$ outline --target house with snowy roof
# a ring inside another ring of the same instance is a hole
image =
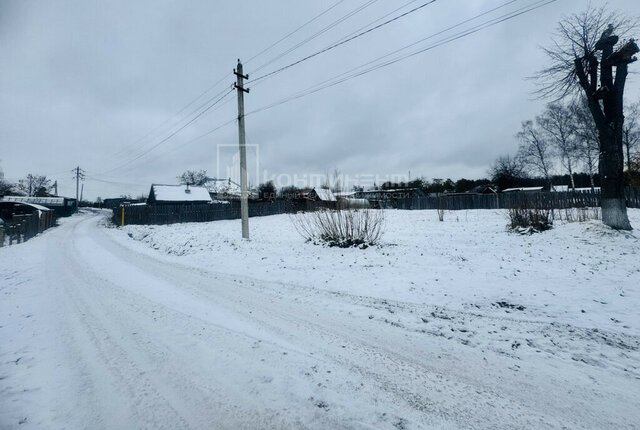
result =
[[[209,192],[205,187],[184,185],[172,185],[152,184],[147,201],[148,204],[157,204],[172,205],[183,204],[206,204],[212,202]]]

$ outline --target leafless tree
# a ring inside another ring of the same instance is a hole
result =
[[[491,166],[488,173],[491,179],[501,190],[513,186],[516,181],[523,176],[523,163],[516,157],[512,157],[509,155],[498,157],[494,163]]]
[[[635,29],[636,21],[617,13],[608,11],[605,6],[598,8],[589,6],[586,11],[566,17],[560,22],[555,39],[551,47],[544,50],[550,59],[550,65],[539,72],[540,95],[562,97],[579,92],[583,93],[587,100],[589,109],[597,128],[600,146],[599,169],[602,190],[601,201],[603,223],[613,228],[627,230],[631,229],[625,206],[622,140],[624,119],[623,110],[623,98],[628,69],[628,65],[636,60],[635,54],[640,50],[633,39],[623,39]]]
[[[177,177],[181,184],[187,185],[200,186],[204,185],[208,179],[206,170],[188,170]]]
[[[551,145],[553,145],[562,165],[569,175],[571,183],[571,188],[575,190],[574,172],[579,153],[576,136],[574,122],[569,108],[559,103],[551,103],[547,107],[543,114],[536,118],[536,122],[544,132]]]
[[[551,181],[554,151],[552,146],[538,125],[535,124],[530,120],[522,122],[522,130],[515,135],[520,142],[517,159],[522,160],[523,165],[532,170],[534,174],[542,175],[545,179],[550,190],[552,189],[552,181]]]
[[[633,103],[625,109],[625,121],[623,127],[623,142],[627,163],[627,169],[630,175],[634,173],[633,166],[631,162],[632,158],[632,152],[634,152],[640,142],[640,103]]]
[[[578,154],[580,159],[583,163],[590,178],[590,183],[592,191],[596,190],[594,178],[598,171],[598,165],[599,145],[598,132],[587,104],[587,100],[583,97],[580,97],[572,103],[570,107],[572,114],[577,140]]]
[[[52,188],[51,180],[46,178],[46,176],[40,175],[29,174],[23,179],[19,180],[17,185],[17,189],[21,192],[25,193],[29,197],[33,196],[44,197],[48,195]]]
[[[0,196],[8,194],[12,192],[14,188],[14,184],[11,183],[0,178]]]

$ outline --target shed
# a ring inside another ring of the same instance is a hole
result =
[[[327,188],[315,188],[310,191],[307,197],[308,199],[316,201],[331,202],[336,202],[337,200],[331,190]]]
[[[537,192],[541,192],[543,189],[542,185],[537,187],[521,187],[509,188],[502,190],[503,193],[522,192],[530,193]]]
[[[327,188],[315,188],[308,192],[306,197],[307,203],[307,210],[313,210],[319,208],[324,208],[335,209],[337,205],[337,200],[331,190]]]
[[[204,204],[212,202],[209,192],[205,187],[184,185],[172,185],[152,184],[147,201],[148,204]]]

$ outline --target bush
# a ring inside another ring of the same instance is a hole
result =
[[[552,228],[552,211],[548,209],[532,208],[513,208],[509,210],[510,229],[518,232],[522,234],[529,234],[544,231]]]
[[[356,246],[363,248],[373,245],[378,244],[382,236],[384,221],[383,210],[361,209],[340,209],[336,210],[323,209],[313,212],[296,214],[291,217],[297,231],[308,241],[320,240],[328,245],[346,248]]]

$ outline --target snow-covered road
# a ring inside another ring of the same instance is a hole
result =
[[[140,252],[140,244],[104,227],[104,215],[96,212],[77,215],[25,244],[0,249],[0,429],[56,429],[365,428],[400,429],[433,428],[634,428],[640,421],[640,337],[627,331],[598,330],[561,323],[524,311],[498,307],[460,309],[377,298],[373,296],[312,288],[304,283],[258,282],[252,275],[216,270],[215,255],[210,266],[187,264],[159,253]],[[514,338],[528,339],[523,347]]]

